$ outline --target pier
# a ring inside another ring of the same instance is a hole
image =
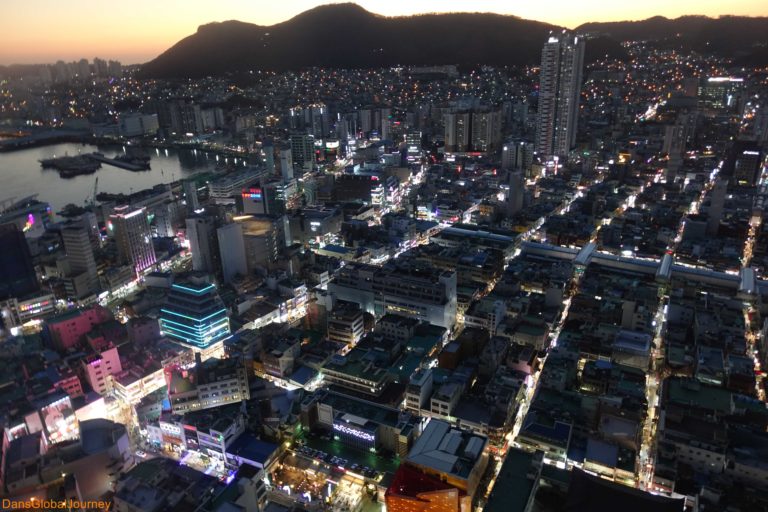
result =
[[[112,158],[108,158],[101,154],[97,153],[91,153],[84,156],[105,164],[132,171],[142,171],[150,169],[149,165],[145,164],[136,164]]]

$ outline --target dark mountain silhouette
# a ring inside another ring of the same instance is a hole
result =
[[[619,41],[640,40],[649,40],[663,43],[669,47],[676,47],[688,50],[704,51],[729,56],[737,56],[755,53],[755,49],[768,45],[768,17],[751,17],[723,16],[716,18],[701,16],[685,16],[675,19],[671,19],[658,16],[640,21],[628,21],[584,24],[577,28],[580,32],[601,34]]]
[[[561,27],[511,16],[483,13],[428,14],[408,17],[383,17],[369,12],[353,3],[319,6],[284,22],[268,27],[236,21],[206,24],[142,67],[140,76],[162,78],[185,77],[191,78],[252,70],[293,70],[311,67],[368,68],[397,65],[424,65],[457,64],[461,66],[489,65],[524,65],[540,63],[541,46],[551,30],[560,31]],[[623,58],[627,54],[618,41],[651,40],[673,47],[714,52],[733,56],[764,55],[759,49],[768,43],[768,18],[687,16],[675,19],[656,17],[645,20],[603,23],[587,23],[577,29],[591,35],[585,51],[588,62],[605,56]]]
[[[539,64],[542,44],[551,30],[561,30],[558,26],[502,15],[477,13],[433,14],[391,18],[375,15],[354,4],[335,4],[315,8],[282,23],[267,27],[235,21],[208,24],[200,27],[196,33],[182,40],[155,59],[144,65],[141,72],[145,77],[196,77],[221,74],[227,72],[262,69],[279,71],[312,67],[362,68],[398,65],[424,65],[457,64],[462,66],[482,64],[503,65]],[[588,46],[588,57],[625,56],[625,52],[617,42],[603,36]]]

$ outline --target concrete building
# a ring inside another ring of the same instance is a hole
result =
[[[480,152],[489,152],[498,149],[501,138],[502,115],[500,109],[489,109],[472,112],[472,129],[471,127],[472,139],[471,144],[472,150]]]
[[[70,277],[74,285],[70,296],[80,299],[97,292],[100,288],[98,274],[89,232],[84,226],[70,225],[63,228],[61,232],[69,267]]]
[[[39,285],[27,242],[23,232],[14,224],[1,224],[0,229],[0,300],[12,298],[20,298],[38,291]]]
[[[87,381],[93,390],[101,395],[108,393],[112,388],[110,376],[118,374],[122,372],[122,367],[117,347],[112,347],[108,349],[88,356],[82,361],[83,372]]]
[[[224,175],[213,179],[208,184],[209,192],[209,196],[216,204],[234,204],[236,201],[236,197],[240,196],[243,188],[249,184],[254,182],[267,175],[266,168],[256,168],[248,167],[243,170],[230,173]]]
[[[337,304],[332,311],[328,312],[327,329],[328,340],[347,344],[348,345],[355,345],[364,334],[364,316],[363,312],[357,304],[345,303],[341,304]]]
[[[128,113],[120,115],[118,120],[119,132],[122,137],[138,137],[156,134],[159,129],[159,123],[157,114]]]
[[[723,210],[725,203],[728,183],[728,179],[717,178],[711,193],[711,198],[709,211],[707,219],[707,234],[712,235],[717,235],[722,217]]]
[[[522,210],[524,205],[525,179],[522,171],[515,171],[509,173],[509,191],[506,200],[507,211],[509,215],[513,215]]]
[[[234,222],[221,227],[217,229],[218,246],[224,282],[229,283],[237,276],[245,277],[248,273],[248,265],[245,248],[242,224]]]
[[[116,512],[150,512],[162,510],[185,510],[196,509],[205,505],[215,498],[215,492],[221,488],[217,478],[195,470],[187,466],[180,466],[174,459],[156,458],[141,463],[131,471],[121,476],[116,484],[112,501]]]
[[[443,119],[445,130],[445,149],[449,152],[464,152],[470,150],[471,132],[470,124],[471,122],[471,112],[449,112],[443,115]]]
[[[557,156],[561,158],[566,157],[576,140],[585,43],[583,38],[565,31],[560,34],[552,34],[544,46],[542,53],[539,94],[538,119],[536,138],[536,152],[546,158]]]
[[[191,214],[200,209],[198,194],[197,185],[196,181],[192,179],[188,179],[183,182],[183,188],[186,204],[186,209],[188,214]]]
[[[434,381],[432,369],[426,369],[418,368],[411,376],[406,391],[406,396],[405,405],[406,409],[416,414],[421,414],[422,410],[429,410],[430,407]]]
[[[282,218],[266,216],[244,215],[233,218],[235,222],[241,228],[245,254],[245,258],[248,271],[258,268],[268,268],[277,262],[283,245],[284,225]]]
[[[234,357],[225,359],[211,358],[203,362],[199,356],[193,369],[174,368],[170,370],[170,383],[168,389],[168,396],[174,413],[183,413],[216,407],[248,400],[250,396],[247,370],[243,359]]]
[[[502,169],[513,171],[522,171],[524,175],[531,166],[533,162],[534,150],[534,146],[531,142],[520,140],[511,140],[504,144],[502,150],[501,165]]]
[[[471,503],[487,465],[488,457],[486,450],[489,439],[460,429],[454,428],[447,422],[433,419],[426,427],[406,458],[404,463],[413,467],[426,474],[434,477],[466,493]]]
[[[186,237],[189,242],[192,255],[192,266],[194,271],[212,274],[216,274],[219,266],[219,256],[215,216],[199,214],[191,216],[186,219]]]
[[[315,160],[315,146],[314,148],[315,136],[305,134],[303,135],[293,135],[290,137],[291,155],[293,164],[304,172],[309,172],[314,168]]]
[[[301,404],[301,421],[303,426],[310,428],[316,427],[327,431],[344,444],[366,451],[373,449],[382,449],[398,454],[402,457],[406,456],[414,440],[418,435],[418,419],[409,413],[364,400],[325,390],[321,390],[305,397]]]
[[[50,336],[53,345],[58,349],[64,351],[77,345],[81,340],[83,336],[89,332],[97,325],[114,319],[108,309],[95,305],[85,309],[80,309],[67,312],[49,319],[45,322],[46,328]]]
[[[417,265],[410,262],[393,262],[383,267],[361,264],[347,264],[328,286],[328,291],[339,299],[359,303],[363,309],[379,317],[389,313],[418,319],[451,330],[456,322],[457,296],[456,292],[457,280],[456,271],[438,270],[426,265]]]
[[[129,206],[116,207],[114,214],[110,216],[110,221],[113,227],[114,236],[117,244],[119,263],[124,264],[131,264],[136,274],[141,274],[155,265],[156,258],[151,236],[151,229],[147,217],[146,208],[133,208]]]

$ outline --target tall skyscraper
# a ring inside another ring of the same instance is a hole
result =
[[[156,262],[156,257],[151,237],[151,230],[145,207],[135,209],[130,206],[116,207],[114,214],[109,217],[112,224],[117,245],[119,261],[123,264],[131,264],[138,275],[153,266]]]
[[[218,269],[218,261],[215,218],[208,215],[194,215],[186,219],[186,237],[190,244],[190,250],[192,254],[192,263],[194,271],[212,274],[216,273]]]
[[[15,297],[22,297],[38,290],[39,286],[31,255],[23,232],[14,224],[0,224],[0,300]]]
[[[576,141],[580,90],[581,86],[585,44],[583,38],[564,31],[563,33],[551,35],[543,48],[540,78],[537,133],[536,138],[536,148],[538,153],[546,158],[555,156],[566,157]]]
[[[74,288],[78,299],[99,291],[99,282],[97,268],[90,237],[87,229],[81,225],[71,225],[63,228],[61,233],[71,276],[76,284]]]
[[[201,279],[193,278],[188,281],[173,284],[160,314],[160,327],[165,336],[192,347],[199,348],[205,348],[228,337],[230,333],[230,326],[227,311],[218,294],[215,286]]]

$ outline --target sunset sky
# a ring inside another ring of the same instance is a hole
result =
[[[119,2],[98,0],[0,0],[0,64],[21,63],[40,63],[98,57],[121,60],[125,64],[144,62],[154,57],[182,38],[193,33],[201,23],[234,19],[264,25],[278,23],[325,2],[314,0],[124,0]],[[468,11],[507,14],[573,27],[588,21],[610,21],[646,18],[655,15],[675,17],[685,14],[703,14],[713,16],[724,14],[759,16],[768,16],[768,0],[736,0],[728,3],[712,0],[650,0],[628,3],[618,0],[543,0],[531,1],[497,0],[359,0],[358,4],[372,12],[388,16],[407,15],[428,12]]]

